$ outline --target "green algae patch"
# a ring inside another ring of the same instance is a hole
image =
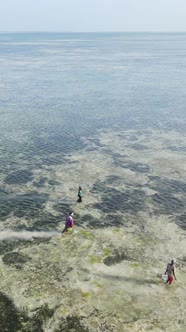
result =
[[[93,285],[97,287],[98,288],[103,288],[104,285],[102,283],[95,281],[93,281],[92,284]]]
[[[69,308],[61,308],[59,311],[59,313],[63,315],[64,316],[69,314],[70,312]]]
[[[93,256],[89,256],[90,261],[92,264],[101,263],[102,263],[102,258],[99,256],[91,255]]]
[[[42,297],[42,294],[41,293],[37,293],[33,295],[33,298],[37,299]]]
[[[89,238],[93,235],[91,233],[86,230],[81,230],[81,233],[80,233],[83,237],[88,238]]]
[[[120,233],[121,232],[120,228],[114,228],[112,229],[113,233]]]
[[[112,253],[112,249],[110,248],[104,248],[103,251],[103,255],[106,256],[110,255]]]
[[[83,292],[82,295],[83,298],[87,298],[90,297],[91,294],[88,292]]]

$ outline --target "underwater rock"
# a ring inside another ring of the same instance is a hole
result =
[[[84,325],[81,321],[81,318],[77,316],[67,316],[66,318],[62,319],[61,320],[61,321],[58,328],[53,331],[55,332],[89,332],[89,329],[86,327]]]

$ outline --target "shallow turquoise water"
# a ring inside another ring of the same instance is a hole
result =
[[[4,220],[12,214],[18,217],[36,218],[34,210],[39,211],[42,207],[42,199],[46,204],[48,192],[46,188],[45,196],[39,196],[37,191],[46,181],[43,175],[36,183],[34,172],[46,166],[50,167],[64,163],[64,159],[67,154],[76,152],[89,146],[93,136],[94,150],[101,144],[96,138],[97,133],[114,130],[118,133],[131,130],[136,131],[137,135],[155,130],[168,135],[166,149],[181,155],[186,152],[186,145],[177,140],[168,142],[173,132],[184,137],[186,130],[186,96],[185,92],[186,80],[186,34],[92,34],[28,34],[0,34],[0,71],[1,75],[0,86],[0,124],[1,140],[0,145],[1,189],[1,201],[3,205],[1,209],[1,216]],[[162,192],[170,192],[170,188],[181,196],[180,208],[175,211],[181,215],[181,220],[185,220],[183,212],[185,185],[184,175],[180,174],[180,182],[163,182],[159,179],[150,179],[156,182],[156,186],[161,186]],[[144,165],[131,164],[128,161],[121,166],[136,172],[144,172]],[[135,150],[146,149],[138,143],[136,137],[130,137],[129,144],[134,140]],[[26,196],[15,200],[16,193],[15,184]],[[35,182],[35,192],[26,190],[24,185]],[[112,202],[112,208],[108,205],[111,212],[119,207]],[[173,200],[169,199],[165,204],[168,210]],[[152,200],[156,203],[163,198],[155,196]],[[26,206],[26,214],[20,211],[22,205]],[[54,184],[56,179],[52,177],[48,181]],[[147,172],[150,165],[145,165]],[[116,167],[119,160],[115,158]]]

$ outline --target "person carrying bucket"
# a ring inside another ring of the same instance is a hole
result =
[[[167,264],[167,269],[166,267],[165,275],[169,276],[168,277],[167,281],[165,282],[168,283],[170,285],[172,284],[175,279],[176,281],[175,270],[175,259],[172,259],[170,263]]]

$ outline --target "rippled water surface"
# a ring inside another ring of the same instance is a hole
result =
[[[63,184],[63,200],[68,193],[65,188],[65,176],[68,176],[68,168],[73,169],[72,163],[67,156],[76,152],[93,151],[113,158],[113,176],[118,174],[118,167],[148,178],[148,185],[151,189],[160,191],[151,198],[155,210],[164,213],[179,213],[178,224],[184,225],[185,220],[183,195],[186,189],[184,167],[172,165],[173,159],[181,158],[181,164],[185,161],[186,144],[184,138],[186,127],[185,95],[186,77],[186,34],[0,34],[0,69],[1,73],[0,88],[0,123],[1,141],[0,145],[1,189],[1,215],[3,219],[11,215],[34,217],[34,211],[41,211],[53,192],[53,199],[58,197]],[[82,166],[77,159],[74,163],[74,172],[68,185],[75,190],[82,178],[87,191],[91,184],[85,161]],[[158,150],[162,155],[159,162],[167,153],[167,169],[162,165],[164,169],[158,175],[152,165],[152,159],[144,160],[151,154]],[[131,196],[130,189],[127,193],[113,193],[111,212],[127,195]],[[104,145],[100,137],[103,133],[114,134],[110,144]],[[65,175],[60,177],[57,172],[57,166],[66,165]],[[119,138],[124,151],[117,152],[115,135]],[[145,198],[132,209],[144,209]],[[169,179],[168,165],[173,168],[173,178]],[[136,184],[132,194],[139,200]],[[110,207],[109,197],[107,197],[105,209],[109,211]],[[77,173],[77,167],[82,168]],[[22,212],[22,206],[27,208]]]
[[[14,251],[20,243],[6,244],[7,239],[30,239],[40,236],[45,237],[54,235],[62,229],[66,213],[73,208],[76,225],[103,235],[105,243],[116,237],[119,241],[113,255],[106,258],[97,272],[89,272],[105,287],[98,297],[99,303],[104,307],[110,306],[110,312],[118,314],[124,306],[126,319],[126,331],[143,331],[148,329],[158,331],[185,331],[185,315],[186,237],[186,140],[185,136],[186,128],[186,34],[95,34],[0,34],[0,176],[0,253],[4,255],[1,261],[7,263],[6,251]],[[178,264],[178,282],[174,284],[171,292],[163,286],[160,278],[168,259],[176,257]],[[77,203],[78,185],[82,185],[84,194],[82,204]],[[13,252],[13,260],[18,253]],[[92,257],[93,262],[98,258]]]

